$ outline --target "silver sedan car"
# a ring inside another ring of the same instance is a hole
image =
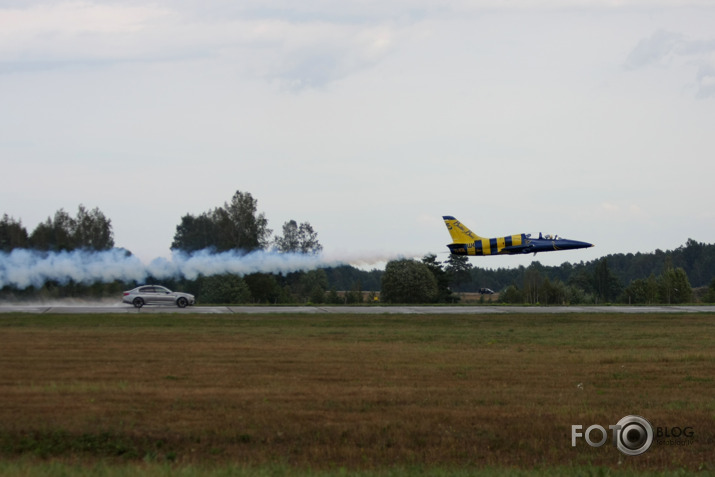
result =
[[[128,291],[123,292],[122,302],[131,304],[140,309],[143,305],[175,305],[181,308],[195,304],[195,296],[190,294],[179,292],[174,292],[162,286],[156,285],[144,285]]]

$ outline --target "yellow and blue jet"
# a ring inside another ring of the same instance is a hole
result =
[[[493,238],[483,238],[476,234],[452,216],[442,216],[454,242],[447,245],[453,255],[473,255],[477,256],[494,255],[509,255],[568,250],[593,247],[593,244],[548,235],[544,236],[540,233],[538,239],[532,238],[530,234],[522,234]]]

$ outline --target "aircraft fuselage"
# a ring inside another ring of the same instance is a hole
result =
[[[526,234],[520,234],[524,239],[522,243],[518,246],[509,245],[509,241],[513,236],[493,238],[483,238],[471,243],[454,243],[447,245],[453,255],[473,255],[477,256],[492,255],[511,255],[576,249],[592,247],[593,245],[589,243],[561,238],[553,239],[528,239]]]
[[[539,233],[539,238],[531,238],[530,234],[522,234],[491,238],[484,238],[477,235],[451,216],[444,216],[445,223],[455,243],[447,245],[453,255],[471,255],[475,256],[498,255],[511,255],[568,250],[592,247],[590,243],[550,236],[543,236]]]

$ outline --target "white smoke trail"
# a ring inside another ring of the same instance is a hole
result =
[[[0,252],[0,289],[7,286],[24,289],[30,286],[38,288],[50,281],[64,285],[71,281],[84,284],[118,281],[144,283],[149,276],[157,279],[178,278],[194,279],[201,275],[207,276],[230,273],[242,276],[253,273],[287,273],[350,264],[371,264],[382,263],[398,256],[387,254],[337,254],[333,256],[257,251],[245,254],[233,251],[219,253],[203,250],[190,254],[175,252],[170,259],[158,258],[146,265],[122,249],[94,252],[81,250],[57,252],[43,252],[25,249],[16,249],[8,253]]]
[[[158,278],[165,278],[182,276],[188,279],[194,279],[201,275],[208,276],[229,273],[242,276],[254,273],[286,273],[311,270],[317,268],[344,264],[344,261],[329,260],[321,255],[316,255],[255,251],[247,254],[234,251],[229,251],[218,253],[213,253],[209,250],[202,250],[189,254],[178,252],[173,253],[171,260],[160,258],[154,260],[147,266],[147,272],[152,276]]]
[[[15,249],[9,253],[0,253],[0,287],[11,286],[22,289],[32,286],[39,288],[48,281],[54,281],[63,284],[73,281],[79,283],[108,282],[116,280],[141,280],[147,276],[140,261],[135,256],[127,255],[125,251],[118,249],[100,252],[91,252],[79,250],[70,252],[42,252],[25,249]]]

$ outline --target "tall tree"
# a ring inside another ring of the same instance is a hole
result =
[[[73,236],[75,225],[75,221],[65,210],[61,208],[55,214],[54,218],[48,217],[46,221],[38,224],[29,237],[29,242],[31,247],[39,250],[56,251],[73,250],[75,247]]]
[[[21,221],[17,221],[6,214],[4,214],[2,220],[0,220],[0,251],[9,252],[16,248],[27,248],[28,244],[28,234],[26,229],[22,226]]]
[[[527,303],[535,304],[540,302],[540,293],[543,282],[543,277],[541,271],[544,267],[537,260],[524,270],[523,289],[524,297]]]
[[[316,254],[322,251],[322,247],[317,238],[317,232],[315,232],[309,222],[305,222],[298,225],[295,220],[291,220],[283,224],[283,236],[275,236],[274,241],[274,248],[280,252],[291,253]]]
[[[609,302],[615,300],[621,292],[622,288],[620,282],[610,269],[607,258],[603,258],[597,263],[594,274],[594,287],[599,298],[603,301]]]
[[[630,304],[651,304],[656,302],[658,297],[658,283],[654,275],[652,273],[648,279],[641,278],[633,280],[624,290],[624,301]]]
[[[422,258],[422,263],[428,267],[430,271],[434,276],[438,287],[438,293],[436,299],[437,302],[448,302],[452,301],[452,292],[449,287],[450,282],[450,278],[447,272],[442,268],[442,263],[437,261],[436,255],[432,254],[428,254]]]
[[[472,278],[470,271],[473,267],[467,256],[450,254],[446,264],[445,270],[449,279],[449,283],[453,288],[458,289],[460,285],[471,282]]]
[[[265,248],[268,244],[271,231],[267,226],[268,222],[264,214],[257,212],[257,201],[248,193],[237,191],[229,202],[225,202],[224,206],[202,214],[198,217],[188,214],[181,219],[181,223],[177,226],[175,236],[170,248],[190,252],[206,248],[211,248],[218,252],[230,250],[239,250],[247,252]]]
[[[271,231],[267,226],[268,222],[264,214],[257,212],[257,200],[253,198],[251,194],[237,191],[229,202],[225,203],[221,213],[223,219],[219,221],[223,240],[226,240],[221,248],[226,249],[237,249],[245,251],[252,251],[258,249],[265,249],[268,245]]]
[[[89,211],[80,203],[78,210],[77,216],[74,222],[73,238],[75,247],[91,250],[108,250],[114,247],[113,233],[110,220],[97,208]]]
[[[660,292],[662,302],[669,304],[688,303],[692,298],[692,290],[687,275],[682,267],[674,268],[667,266],[659,278]]]
[[[176,232],[170,249],[181,250],[188,253],[209,248],[217,248],[218,227],[213,217],[213,213],[206,212],[198,216],[187,214],[181,218],[181,222],[176,228]]]
[[[710,283],[706,294],[704,298],[704,301],[708,303],[715,303],[715,277]]]

